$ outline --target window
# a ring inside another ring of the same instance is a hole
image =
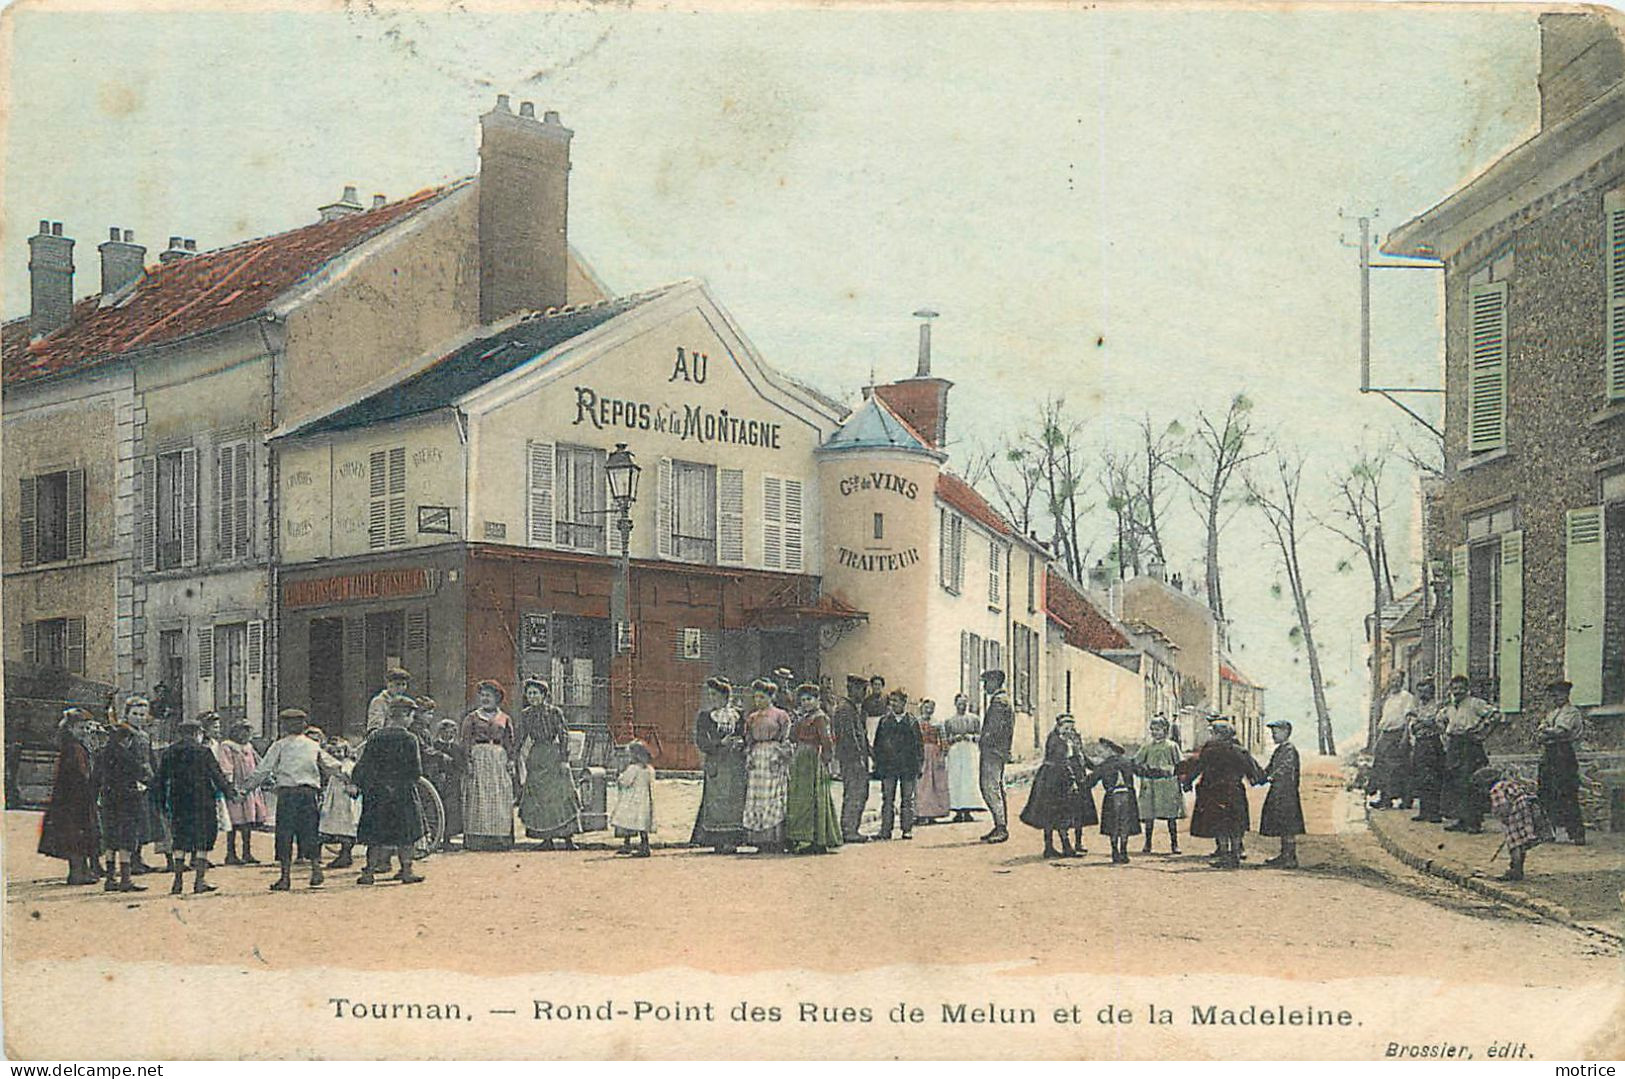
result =
[[[1013,645],[1011,683],[1015,707],[1019,710],[1029,712],[1034,710],[1033,690],[1035,683],[1039,642],[1038,634],[1030,628],[1018,623],[1013,626]]]
[[[1472,691],[1492,700],[1505,713],[1521,712],[1521,672],[1523,625],[1523,532],[1515,529],[1476,540],[1452,551],[1452,673],[1467,675]],[[1479,529],[1479,520],[1469,522],[1469,534]]]
[[[174,716],[185,716],[183,693],[185,682],[185,634],[182,629],[162,630],[159,635],[158,680],[168,689],[170,698],[174,705]]]
[[[1027,559],[1027,578],[1026,582],[1027,598],[1027,608],[1029,615],[1037,612],[1036,600],[1037,596],[1036,583],[1038,569],[1036,555],[1029,552]]]
[[[939,511],[939,575],[942,588],[954,594],[959,594],[963,584],[964,554],[964,521],[962,517],[945,508]]]
[[[22,566],[81,558],[85,552],[85,494],[83,470],[67,470],[21,479],[18,521]]]
[[[1607,311],[1605,373],[1605,399],[1610,402],[1625,401],[1625,192],[1614,192],[1605,197],[1605,228],[1604,245],[1606,268]]]
[[[25,663],[45,668],[81,673],[85,671],[85,618],[57,618],[23,624],[23,658]]]
[[[1470,453],[1478,453],[1506,446],[1507,364],[1507,283],[1501,281],[1473,286],[1470,290],[1470,350],[1468,370],[1468,448]]]
[[[228,560],[248,557],[251,553],[251,495],[252,453],[247,441],[220,446],[217,454],[215,490],[216,502],[216,540],[219,557]]]
[[[556,508],[555,532],[558,547],[591,552],[604,552],[607,548],[607,480],[605,470],[607,455],[605,451],[588,447],[560,445],[556,449],[554,474],[556,485],[554,504]]]
[[[406,455],[405,446],[371,451],[369,458],[369,512],[368,549],[381,549],[404,545],[407,541],[406,476]]]
[[[983,641],[982,671],[1005,670],[1004,666],[1001,641],[992,639],[987,639]]]
[[[671,541],[673,556],[679,560],[713,564],[716,560],[717,520],[717,471],[714,465],[674,460],[672,471],[672,492]]]
[[[983,701],[980,677],[983,670],[983,639],[978,635],[965,630],[961,632],[960,665],[960,691],[971,700],[974,710],[980,712]]]
[[[144,506],[141,541],[143,567],[149,571],[196,565],[198,561],[198,463],[196,449],[184,448],[179,450],[144,458],[142,464],[142,487]]]
[[[1500,544],[1498,539],[1476,544],[1469,548],[1469,649],[1467,674],[1474,690],[1498,682],[1501,602],[1500,587]]]
[[[776,477],[764,477],[763,500],[763,565],[769,569],[781,569],[787,572],[801,572],[803,568],[803,488],[802,481]]]
[[[991,610],[1001,610],[1003,589],[1003,546],[996,540],[990,539],[989,544],[988,569],[988,605]]]
[[[213,626],[214,709],[227,718],[243,718],[246,714],[246,647],[247,625],[242,623]]]
[[[878,541],[885,539],[885,526],[883,513],[875,513],[873,516],[873,539]]]

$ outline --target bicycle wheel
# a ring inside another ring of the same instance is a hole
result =
[[[443,803],[437,791],[428,779],[421,777],[416,782],[415,798],[425,826],[425,832],[415,845],[416,858],[425,858],[441,847],[445,833],[445,813]]]

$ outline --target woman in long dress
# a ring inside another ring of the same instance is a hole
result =
[[[949,777],[941,724],[934,720],[935,702],[929,699],[921,700],[918,719],[922,743],[922,772],[917,784],[915,802],[915,821],[918,825],[935,823],[948,814],[950,809]]]
[[[464,791],[464,848],[470,850],[508,850],[514,843],[514,805],[512,773],[516,756],[514,723],[501,706],[504,696],[501,686],[489,679],[477,684],[479,706],[467,714],[462,721],[460,739],[469,756],[469,771]]]
[[[794,750],[790,765],[787,811],[786,835],[794,853],[828,853],[841,844],[841,828],[833,797],[830,765],[834,744],[829,719],[821,706],[819,685],[806,683],[796,689],[797,711],[789,736]]]
[[[576,849],[572,836],[580,832],[579,807],[575,786],[568,762],[568,732],[563,711],[550,700],[550,686],[541,678],[526,679],[523,689],[525,705],[519,719],[517,736],[526,771],[519,809],[527,838],[545,840],[544,849],[554,849],[555,841],[562,840],[564,849]]]
[[[1034,776],[1027,801],[1020,815],[1021,822],[1044,832],[1044,858],[1081,856],[1081,828],[1098,821],[1092,798],[1084,783],[1089,766],[1071,715],[1061,714],[1046,739],[1043,760]],[[1054,844],[1054,833],[1059,833],[1061,848],[1057,851]],[[1074,849],[1072,833],[1077,833],[1079,845]]]
[[[690,841],[693,846],[709,846],[719,853],[734,853],[743,838],[743,817],[746,795],[746,754],[742,718],[731,702],[733,686],[724,678],[714,677],[706,681],[703,706],[696,714],[694,726],[694,743],[704,757],[702,797]]]
[[[1169,737],[1170,727],[1168,720],[1159,716],[1150,723],[1150,740],[1138,748],[1133,760],[1139,776],[1138,814],[1144,825],[1145,835],[1142,853],[1151,853],[1155,821],[1166,820],[1172,854],[1179,854],[1178,821],[1185,816],[1185,801],[1175,771],[1181,760],[1181,752]]]
[[[746,834],[745,843],[760,852],[781,851],[784,845],[789,781],[790,716],[772,703],[779,688],[770,680],[760,679],[752,684],[753,710],[745,721],[745,736],[747,776],[745,805],[742,820]]]
[[[70,707],[64,711],[59,728],[59,748],[50,800],[44,814],[38,848],[40,854],[65,860],[68,865],[67,883],[73,885],[92,885],[98,878],[93,865],[99,853],[100,834],[88,739],[91,717],[85,709]]]
[[[954,812],[953,823],[971,822],[973,813],[986,808],[980,792],[980,762],[979,739],[981,728],[980,717],[968,711],[969,697],[959,693],[954,699],[955,712],[943,724],[944,738],[947,744],[946,756],[949,792],[949,807]]]

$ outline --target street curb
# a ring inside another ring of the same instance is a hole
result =
[[[1384,830],[1377,817],[1368,811],[1366,817],[1368,827],[1384,851],[1407,866],[1504,904],[1526,910],[1568,927],[1603,937],[1616,944],[1625,944],[1625,934],[1608,926],[1580,921],[1572,917],[1567,908],[1514,890],[1482,877],[1477,877],[1408,850]]]

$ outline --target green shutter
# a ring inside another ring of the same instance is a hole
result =
[[[1521,661],[1523,637],[1523,557],[1524,535],[1522,531],[1512,531],[1501,535],[1501,587],[1499,707],[1502,712],[1513,713],[1521,711]]]
[[[1606,358],[1605,367],[1605,397],[1609,402],[1625,400],[1625,193],[1615,192],[1605,198],[1605,236],[1604,240],[1607,294]]]
[[[1595,706],[1601,703],[1602,694],[1604,549],[1602,507],[1593,506],[1568,511],[1566,518],[1565,676],[1573,684],[1572,701],[1579,706]]]
[[[1469,620],[1469,564],[1468,547],[1464,545],[1452,548],[1451,577],[1451,675],[1464,675],[1468,673]]]
[[[1507,356],[1507,286],[1504,281],[1472,287],[1470,295],[1470,349],[1468,375],[1468,449],[1474,453],[1505,447],[1506,442]]]

